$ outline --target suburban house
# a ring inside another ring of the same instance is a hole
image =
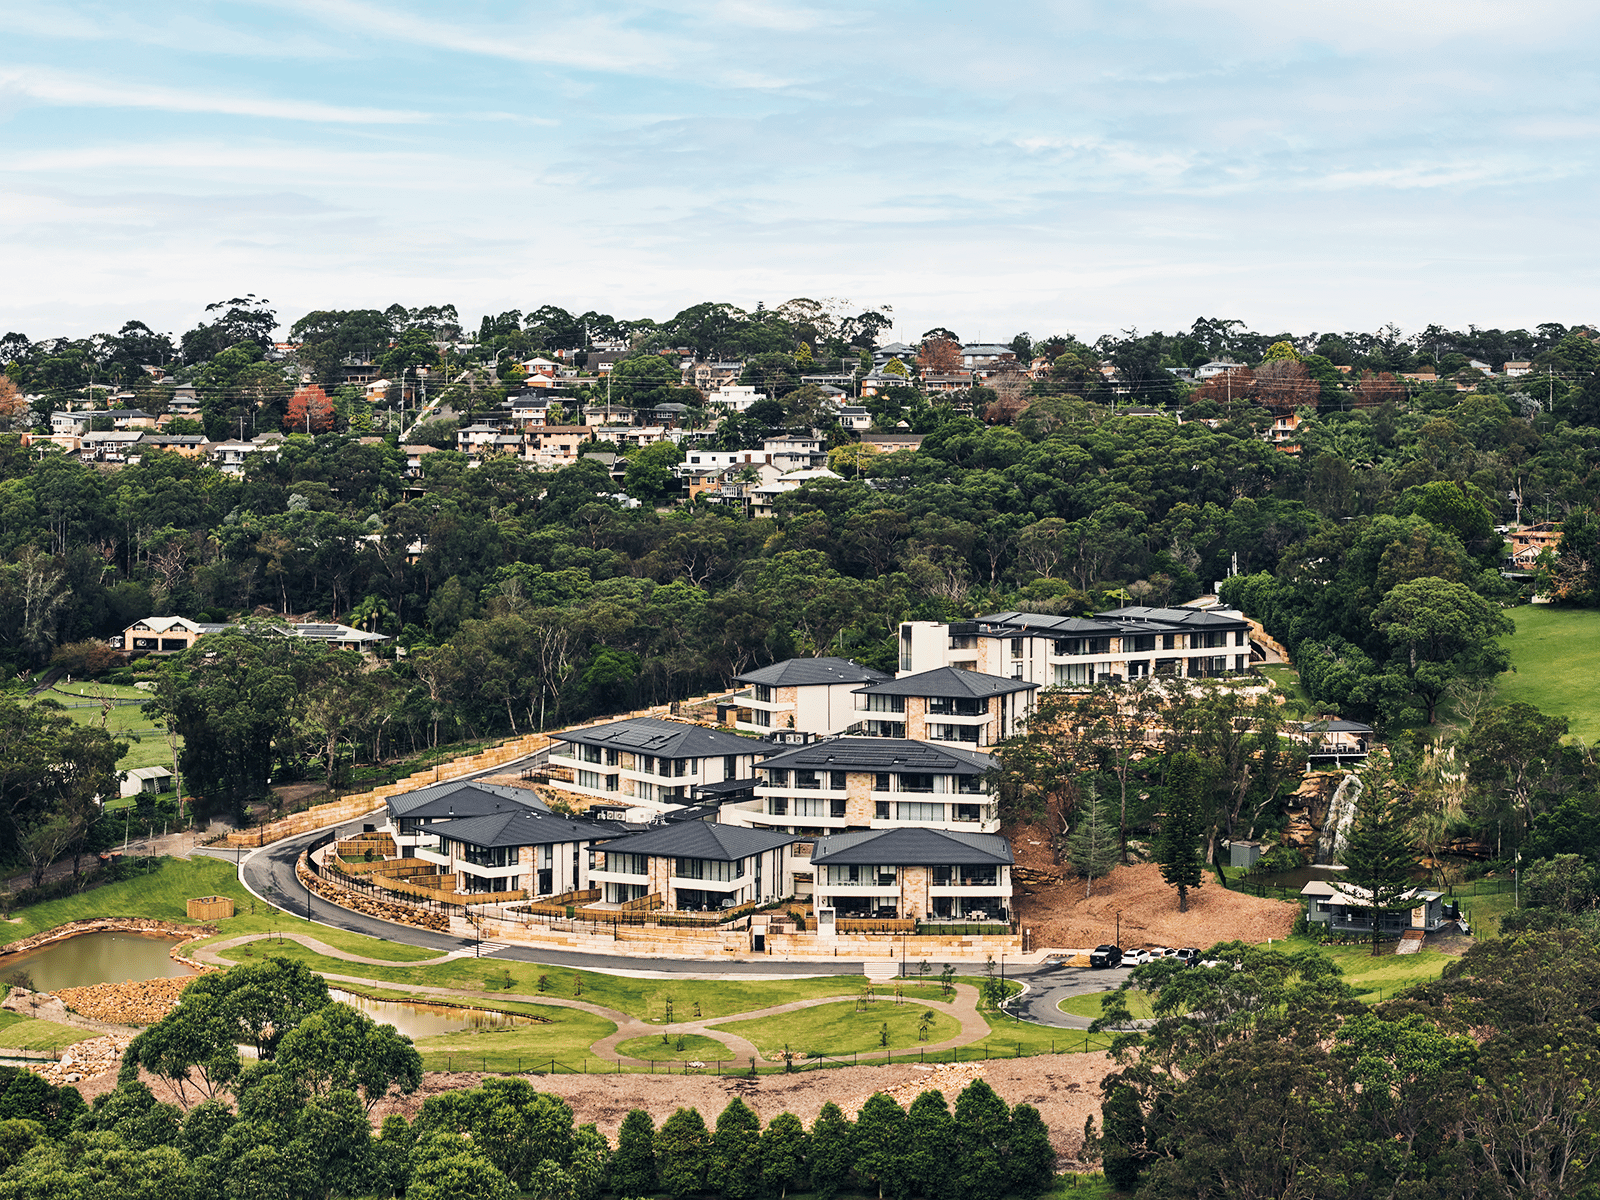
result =
[[[1210,360],[1196,368],[1194,374],[1195,380],[1204,381],[1220,375],[1229,374],[1242,369],[1243,365],[1228,359]]]
[[[1301,723],[1286,731],[1287,735],[1310,746],[1309,758],[1313,767],[1342,766],[1347,762],[1359,762],[1365,760],[1375,740],[1373,727],[1356,721],[1340,718],[1325,718]]]
[[[901,450],[917,451],[920,447],[925,435],[912,433],[907,431],[892,431],[876,433],[863,433],[859,440],[864,445],[871,445],[882,453],[890,453]]]
[[[455,876],[457,894],[499,893],[523,890],[531,899],[582,890],[589,886],[589,851],[596,842],[616,837],[617,829],[531,807],[518,807],[479,816],[459,817],[430,825],[428,831],[438,839],[434,846],[420,845],[413,850],[414,856],[442,867],[443,873]]]
[[[146,618],[131,624],[123,631],[122,648],[135,653],[172,653],[188,649],[203,635],[227,629],[229,624],[200,622],[176,616]],[[354,649],[370,654],[378,644],[391,640],[388,636],[331,622],[298,622],[267,627],[276,633],[322,643],[343,649]]]
[[[863,432],[871,428],[872,418],[870,412],[864,407],[851,405],[841,407],[838,413],[838,420],[841,427],[856,432]]]
[[[756,740],[687,723],[644,717],[560,732],[550,754],[551,765],[570,768],[573,778],[564,788],[599,801],[657,813],[690,804],[702,788],[738,780],[753,780],[755,758],[769,749]]]
[[[660,906],[670,911],[717,911],[747,903],[759,903],[789,895],[793,890],[790,848],[797,839],[787,833],[686,820],[612,841],[594,850],[590,875],[591,885],[602,888],[602,902],[615,905],[657,896]]]
[[[178,434],[152,430],[146,430],[139,438],[136,448],[141,453],[146,450],[157,450],[176,454],[188,458],[198,458],[206,454],[208,444],[206,438],[200,434]]]
[[[1371,892],[1351,883],[1313,880],[1301,888],[1301,895],[1308,899],[1307,922],[1326,926],[1330,931],[1372,933],[1374,912],[1369,908]],[[1407,931],[1435,932],[1444,924],[1443,893],[1419,887],[1411,889],[1400,901],[1409,907],[1379,914],[1379,932],[1399,936]]]
[[[859,731],[869,736],[967,744],[976,747],[989,747],[1020,732],[1033,703],[1031,693],[1041,686],[1035,683],[949,667],[943,667],[855,688]]]
[[[801,470],[827,466],[827,451],[821,438],[815,436],[788,435],[780,437],[765,439],[762,450],[771,456],[769,460],[774,466],[786,471]]]
[[[578,462],[581,446],[592,437],[592,428],[584,425],[546,425],[532,428],[524,435],[525,441],[522,451],[524,457],[541,467],[563,467]]]
[[[532,791],[473,781],[454,780],[389,797],[386,802],[387,820],[381,831],[389,835],[403,856],[420,847],[432,846],[435,839],[433,826],[461,818],[473,818],[527,811],[548,811],[548,806]]]
[[[1236,610],[1129,606],[1083,618],[1014,612],[995,613],[960,622],[905,622],[900,625],[900,672],[918,672],[949,666],[1055,687],[1078,687],[1157,675],[1209,678],[1249,671],[1251,659],[1250,623]]]
[[[119,462],[131,457],[138,458],[143,431],[123,431],[87,432],[77,437],[80,457],[85,460]]]
[[[790,471],[772,482],[754,487],[749,491],[749,515],[756,519],[770,518],[775,515],[775,504],[779,496],[813,482],[826,479],[837,480],[843,478],[831,470],[823,469]]]
[[[1010,346],[994,344],[971,344],[960,347],[960,354],[963,368],[969,372],[975,371],[985,375],[990,374],[1004,363],[1016,364],[1016,353]]]
[[[989,755],[976,750],[915,740],[851,736],[822,739],[771,755],[755,766],[757,780],[752,801],[722,806],[720,821],[814,836],[850,830],[895,828],[908,826],[988,833],[999,831],[999,816],[987,776],[995,765]]]
[[[1012,892],[1011,873],[1014,857],[1004,836],[932,829],[899,828],[835,834],[817,840],[811,856],[813,902],[820,919],[828,908],[838,917],[890,919],[919,919],[1008,920]]]
[[[122,772],[119,793],[122,799],[135,798],[141,795],[163,794],[172,790],[174,786],[173,772],[168,768],[161,766],[150,766],[130,769]]]
[[[747,685],[747,690],[737,695],[738,709],[733,723],[737,728],[765,734],[777,729],[789,729],[820,735],[840,733],[861,718],[853,694],[861,685],[889,682],[890,676],[836,656],[790,659],[733,677],[735,683]]]
[[[1532,374],[1532,364],[1528,361],[1508,361],[1503,364],[1503,374],[1509,377],[1518,377]]]

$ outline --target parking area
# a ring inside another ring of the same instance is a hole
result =
[[[1132,967],[1106,968],[1075,967],[1062,964],[1045,967],[1014,977],[1027,986],[1023,994],[1006,1007],[1015,1015],[1038,1024],[1063,1028],[1086,1029],[1090,1022],[1086,1019],[1062,1012],[1056,1007],[1065,998],[1117,988],[1129,977]]]

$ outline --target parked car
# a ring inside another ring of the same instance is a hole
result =
[[[1198,948],[1190,947],[1177,949],[1173,954],[1188,966],[1196,966],[1199,960],[1199,952]]]
[[[1135,967],[1144,965],[1156,960],[1156,956],[1152,951],[1144,949],[1134,949],[1125,952],[1122,956],[1121,965]]]
[[[1103,944],[1090,951],[1090,966],[1094,968],[1112,968],[1121,965],[1123,955],[1119,947]]]

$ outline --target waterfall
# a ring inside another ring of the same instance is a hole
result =
[[[1348,826],[1356,804],[1361,794],[1362,785],[1356,774],[1349,774],[1341,781],[1330,801],[1324,823],[1318,837],[1315,861],[1316,865],[1330,865],[1338,862],[1348,836]]]

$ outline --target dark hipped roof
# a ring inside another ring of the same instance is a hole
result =
[[[528,790],[467,780],[457,780],[429,786],[387,799],[387,807],[392,817],[452,817],[481,816],[493,813],[530,809],[548,811],[548,806],[534,793]]]
[[[588,841],[616,837],[616,830],[593,822],[578,820],[531,808],[517,808],[487,815],[462,817],[429,826],[444,838],[486,848]]]
[[[1156,608],[1134,605],[1097,613],[1091,618],[1068,617],[1013,611],[981,615],[971,622],[975,632],[1004,636],[1007,628],[1037,631],[1059,636],[1079,636],[1108,635],[1126,632],[1158,632],[1164,630],[1204,628],[1219,629],[1246,629],[1249,625],[1242,615],[1232,610],[1205,610],[1189,608]]]
[[[1335,718],[1303,722],[1300,727],[1302,731],[1308,733],[1335,732],[1370,733],[1374,732],[1371,726],[1347,719]]]
[[[1039,688],[1038,684],[945,666],[856,689],[853,694],[867,694],[943,698],[983,698]]]
[[[988,754],[909,739],[858,737],[841,737],[820,740],[769,758],[756,766],[758,770],[806,768],[882,771],[900,773],[933,773],[981,776],[996,765]]]
[[[1012,865],[1014,858],[1006,839],[998,835],[953,832],[921,828],[897,828],[854,832],[827,836],[816,841],[811,861],[820,865],[862,865],[915,866],[955,864],[968,865]]]
[[[761,741],[685,723],[654,718],[634,718],[610,724],[564,732],[555,736],[557,740],[573,744],[584,744],[674,758],[699,758],[732,754],[761,754],[766,748]]]
[[[972,624],[986,633],[1004,633],[1008,630],[1015,630],[1019,635],[1023,630],[1042,631],[1058,636],[1082,636],[1111,635],[1120,632],[1121,626],[1115,622],[1076,617],[1009,611],[984,615],[975,618]]]
[[[1128,606],[1096,615],[1105,618],[1153,622],[1157,624],[1187,627],[1242,628],[1248,627],[1248,622],[1238,613],[1231,610],[1208,610],[1189,608],[1154,608],[1142,606]]]
[[[703,821],[696,821],[662,827],[607,843],[606,852],[643,854],[653,856],[684,857],[731,862],[798,841],[810,839],[774,831],[713,824]]]
[[[744,673],[734,677],[734,682],[770,686],[808,686],[849,683],[872,683],[886,680],[891,677],[882,672],[862,666],[850,660],[836,657],[817,657],[813,658],[792,658],[757,670]]]

